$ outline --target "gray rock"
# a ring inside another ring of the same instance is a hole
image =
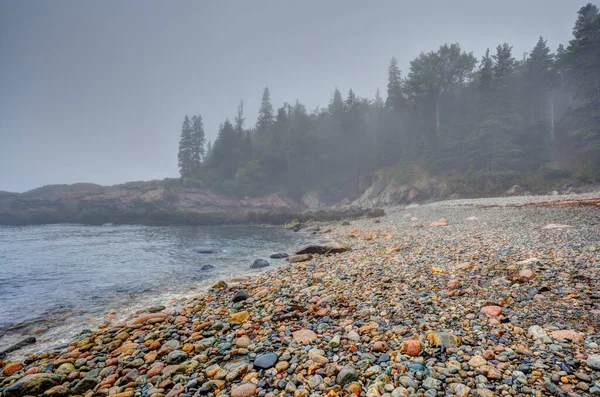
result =
[[[179,341],[175,339],[171,339],[163,344],[159,350],[158,352],[158,356],[167,355],[180,347],[180,345]]]
[[[552,343],[552,339],[546,333],[543,328],[538,325],[535,325],[528,328],[528,335],[532,336],[534,340],[541,342],[539,343],[547,344]]]
[[[323,378],[319,375],[314,375],[313,377],[308,380],[308,384],[311,389],[315,389],[318,386],[323,382]]]
[[[332,339],[330,340],[328,346],[332,349],[339,347],[341,343],[341,339],[339,335],[334,335]]]
[[[250,267],[250,268],[254,269],[267,267],[271,264],[265,260],[261,259],[256,259],[252,264]]]
[[[179,364],[187,360],[188,358],[188,354],[183,351],[179,350],[175,350],[171,352],[170,352],[167,357],[167,363],[170,364]]]
[[[86,378],[80,380],[73,389],[74,394],[83,394],[87,391],[92,389],[97,386],[98,382],[99,384],[99,379],[97,378],[86,377]]]
[[[589,367],[596,370],[600,370],[600,355],[590,355],[587,360],[586,362]]]
[[[258,368],[259,369],[268,369],[274,366],[275,364],[278,360],[278,355],[275,353],[268,353],[257,357],[254,362],[254,367]]]
[[[442,382],[439,380],[431,377],[427,377],[423,382],[423,387],[426,389],[430,389],[441,390],[442,386]]]
[[[249,292],[245,290],[238,290],[234,295],[231,301],[235,303],[247,300],[250,296]]]
[[[351,366],[345,365],[340,371],[337,376],[337,383],[342,386],[343,386],[356,380],[357,380],[359,375],[355,368]]]

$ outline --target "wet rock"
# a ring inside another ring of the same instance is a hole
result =
[[[100,381],[96,378],[91,377],[87,377],[82,379],[74,386],[72,390],[75,394],[83,394],[87,391],[93,389],[99,382]]]
[[[64,363],[60,365],[56,371],[57,374],[60,375],[67,375],[72,372],[76,371],[76,369],[74,365],[70,363]]]
[[[41,373],[36,374],[27,375],[8,387],[4,389],[3,394],[4,397],[20,397],[30,395],[36,395],[44,393],[47,390],[58,385],[61,381],[60,375]]]
[[[257,357],[254,362],[254,367],[260,369],[268,369],[274,366],[278,359],[278,355],[275,353],[268,353]]]
[[[244,301],[250,298],[250,295],[248,291],[244,290],[238,290],[234,295],[231,301],[235,303]]]
[[[8,377],[20,371],[25,367],[23,363],[19,362],[15,362],[13,363],[7,364],[4,368],[2,372],[3,375]]]
[[[60,386],[56,386],[49,389],[44,392],[44,397],[66,397],[71,395],[71,394],[70,390],[66,387],[59,385]]]
[[[221,280],[219,280],[210,288],[215,289],[224,289],[228,287],[227,283],[225,281]]]
[[[215,268],[215,266],[210,264],[207,264],[203,265],[200,269],[200,270],[205,271],[211,270]]]
[[[286,253],[277,253],[270,255],[270,258],[273,259],[283,259],[288,258],[288,254]]]
[[[266,260],[262,259],[256,259],[252,264],[250,267],[251,269],[255,269],[267,267],[270,265]]]
[[[146,323],[150,321],[159,320],[163,320],[169,315],[166,313],[159,312],[161,313],[152,313],[144,315],[141,316],[132,321],[133,325]]]
[[[24,339],[2,351],[0,351],[0,359],[3,359],[9,353],[13,352],[22,348],[23,347],[36,343],[36,338],[34,337],[28,337]]]

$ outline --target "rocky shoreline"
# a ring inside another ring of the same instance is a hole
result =
[[[204,294],[181,304],[181,311],[147,310],[124,325],[108,322],[98,329],[83,333],[65,350],[35,354],[22,361],[0,362],[0,395],[5,396],[43,395],[48,396],[187,397],[196,396],[269,397],[288,394],[296,397],[350,395],[373,397],[534,395],[600,396],[600,209],[596,206],[519,206],[513,197],[505,203],[497,200],[473,203],[442,202],[405,209],[395,207],[382,218],[308,225],[325,238],[341,242],[336,249],[304,248],[288,266],[258,276],[220,281]]]
[[[263,224],[280,225],[293,220],[305,221],[310,219],[322,221],[333,221],[343,219],[353,219],[365,216],[374,217],[383,215],[383,210],[348,205],[334,208],[307,208],[302,204],[282,195],[276,194],[254,198],[238,198],[221,195],[207,188],[202,182],[186,179],[167,179],[161,181],[133,182],[120,185],[104,186],[83,183],[70,185],[49,185],[23,193],[0,192],[0,225],[10,226],[64,223],[94,225],[115,224],[162,225],[212,225],[235,224]]]

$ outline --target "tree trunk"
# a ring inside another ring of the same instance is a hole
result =
[[[437,94],[434,100],[436,122],[435,127],[436,134],[439,134],[440,126],[440,109],[439,104],[441,95],[441,91],[439,94]]]
[[[550,96],[550,101],[551,115],[550,113],[551,119],[551,135],[550,139],[551,143],[554,139],[555,133],[555,119],[554,102],[552,96]]]

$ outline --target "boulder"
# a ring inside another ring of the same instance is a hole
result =
[[[320,240],[303,244],[296,249],[295,254],[299,255],[304,254],[317,254],[340,253],[348,251],[352,249],[347,245],[334,240]]]
[[[262,259],[256,259],[252,264],[250,267],[251,269],[255,269],[267,267],[270,265],[266,260]]]
[[[283,259],[288,258],[289,255],[286,253],[277,253],[270,255],[270,258],[273,259]]]
[[[62,379],[60,375],[45,373],[39,373],[37,374],[27,375],[3,390],[3,397],[19,397],[31,395],[38,395],[53,387],[58,385]]]

